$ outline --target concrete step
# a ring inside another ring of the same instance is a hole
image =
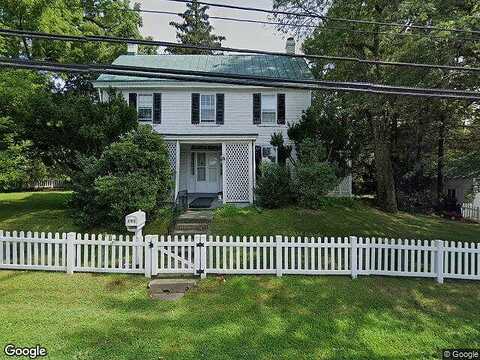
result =
[[[203,230],[177,230],[175,229],[173,233],[173,235],[177,235],[180,236],[185,235],[183,236],[193,235],[200,235],[207,234],[207,231]]]
[[[207,224],[211,222],[213,218],[213,212],[209,211],[187,211],[187,212],[183,214],[178,217],[176,222],[179,223],[207,223]]]
[[[187,230],[202,231],[208,231],[208,223],[195,223],[191,222],[193,223],[177,223],[175,227],[175,230],[183,231]]]

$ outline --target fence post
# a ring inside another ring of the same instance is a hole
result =
[[[435,240],[436,254],[436,264],[437,282],[441,284],[443,284],[444,280],[444,242],[441,240]]]
[[[67,249],[66,253],[67,259],[66,258],[67,268],[67,274],[73,274],[76,256],[76,247],[74,241],[75,243],[76,237],[76,233],[72,232],[71,232],[67,234]]]
[[[206,278],[207,272],[207,258],[206,254],[207,246],[207,235],[201,235],[201,243],[203,244],[200,248],[201,263],[202,267],[201,278]]]
[[[365,265],[366,275],[370,275],[371,267],[371,242],[370,238],[366,238],[366,256]]]
[[[144,253],[144,269],[145,277],[147,278],[151,278],[152,274],[152,259],[153,237],[155,236],[149,235],[145,235],[144,239],[143,237],[144,243],[144,247],[143,245]],[[138,237],[134,240],[139,241]]]
[[[282,253],[283,245],[283,238],[281,235],[277,235],[276,238],[276,275],[281,278],[283,271]]]
[[[358,269],[357,260],[357,237],[351,236],[350,235],[351,251],[351,264],[352,278],[355,279],[357,278]]]

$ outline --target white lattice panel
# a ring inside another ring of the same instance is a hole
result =
[[[249,167],[250,169],[249,143],[226,143],[224,156],[225,158],[225,187],[224,191],[226,196],[226,201],[233,202],[248,202],[250,198],[250,176]]]
[[[176,175],[177,159],[176,161],[177,153],[177,142],[167,141],[166,143],[170,162],[172,174],[172,181],[175,183]],[[172,189],[172,198],[175,199],[175,185]]]
[[[172,173],[175,174],[176,168],[176,163],[177,147],[177,143],[175,142],[166,142],[170,162],[171,166]]]

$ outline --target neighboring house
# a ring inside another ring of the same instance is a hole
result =
[[[471,153],[459,158],[452,160],[448,165],[445,172],[445,176],[444,193],[447,198],[451,200],[455,200],[460,204],[474,202],[475,196],[479,205],[475,205],[480,207],[480,153]]]
[[[311,90],[270,88],[255,86],[213,84],[109,75],[102,74],[94,84],[100,94],[101,99],[105,99],[108,88],[112,87],[122,92],[129,103],[137,109],[139,121],[146,124],[151,124],[158,133],[162,134],[167,144],[175,179],[175,198],[180,191],[187,190],[189,194],[223,194],[223,203],[253,203],[256,168],[263,159],[277,160],[277,151],[270,144],[272,134],[280,131],[288,142],[287,125],[299,120],[303,112],[311,105]],[[313,76],[302,58],[255,55],[137,55],[135,48],[129,45],[129,55],[120,56],[113,64],[135,66],[262,76],[295,80],[312,80]],[[289,38],[286,51],[294,52],[295,46]]]

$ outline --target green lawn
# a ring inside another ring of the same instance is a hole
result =
[[[278,234],[295,235],[310,235],[345,236],[351,235],[366,236],[380,236],[423,239],[437,239],[467,241],[480,241],[480,224],[465,223],[447,220],[434,216],[413,215],[402,213],[395,215],[386,214],[363,202],[357,201],[353,207],[334,205],[319,211],[293,208],[270,210],[259,210],[253,207],[239,209],[228,206],[217,210],[210,230],[211,234],[225,235],[229,234],[242,235],[274,235]],[[106,228],[84,229],[74,223],[73,214],[68,208],[68,200],[72,197],[70,192],[38,192],[34,193],[0,193],[0,230],[50,231],[103,232],[113,232],[114,230]],[[144,232],[154,234],[165,234],[172,219],[172,214],[166,210],[157,220],[148,224]]]
[[[0,193],[0,230],[12,231],[15,230],[53,232],[116,232],[115,230],[107,228],[98,228],[90,229],[82,228],[74,223],[74,213],[68,207],[68,202],[71,198],[71,192],[24,192],[22,193]],[[172,218],[170,211],[164,211],[162,215],[156,220],[148,224],[144,233],[166,233]]]
[[[354,207],[348,207],[339,205],[331,206],[323,210],[317,211],[295,208],[268,210],[259,210],[253,207],[238,209],[230,207],[221,208],[216,211],[213,223],[210,228],[211,234],[226,235],[230,234],[247,235],[274,235],[278,234],[293,235],[311,235],[344,236],[352,235],[363,236],[377,236],[416,239],[436,239],[466,241],[480,241],[480,224],[465,223],[447,220],[436,216],[413,215],[405,213],[400,213],[395,215],[387,214],[376,209],[363,202],[356,201]]]
[[[49,359],[308,359],[438,359],[442,348],[459,347],[480,348],[480,316],[478,310],[480,292],[478,284],[458,281],[439,285],[431,280],[381,278],[315,277],[286,276],[282,278],[243,276],[220,278],[208,278],[178,302],[152,301],[147,296],[146,279],[140,276],[75,274],[0,271],[0,339],[2,344],[34,345],[40,344],[49,350]]]

